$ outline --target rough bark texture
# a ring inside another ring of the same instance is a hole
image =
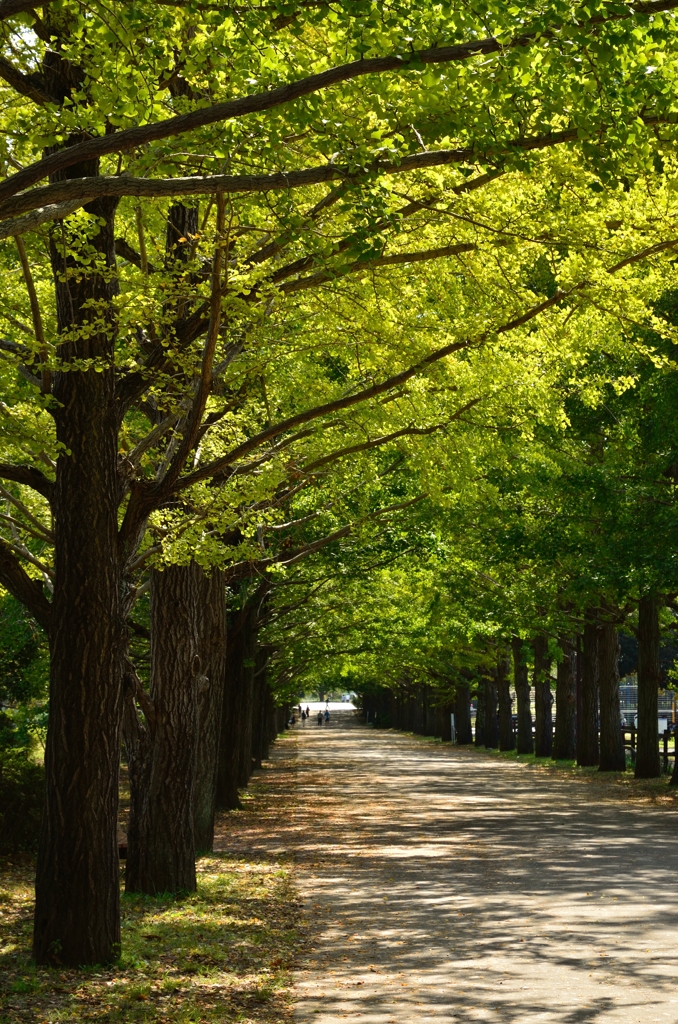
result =
[[[255,658],[253,715],[252,728],[252,744],[251,755],[253,768],[261,768],[263,760],[268,756],[267,729],[268,706],[270,699],[270,691],[267,681],[267,663],[271,652],[264,645],[257,648]]]
[[[152,894],[196,890],[193,813],[194,773],[196,753],[198,692],[204,685],[204,677],[200,675],[198,617],[197,612],[203,572],[194,562],[187,566],[171,566],[162,571],[151,570],[151,663],[150,696],[152,710],[146,731],[146,758],[143,791],[134,796],[131,803],[126,870],[126,891]]]
[[[600,715],[600,771],[625,771],[625,755],[621,723],[618,662],[619,658],[619,645],[617,627],[615,623],[603,622],[600,627],[598,645]]]
[[[450,742],[452,737],[451,734],[451,716],[454,712],[454,705],[450,703],[446,703],[439,708],[439,716],[440,726],[437,732],[443,742]]]
[[[485,746],[485,691],[484,684],[478,684],[476,703],[477,708],[475,726],[475,737],[474,741],[476,747]]]
[[[198,723],[194,785],[194,831],[196,852],[210,852],[213,847],[219,744],[225,677],[227,627],[224,572],[213,568],[210,577],[200,571],[200,590],[198,611],[199,647],[202,674],[205,680],[198,697]]]
[[[499,727],[497,709],[497,685],[496,676],[492,675],[485,680],[484,687],[485,721],[485,735],[484,737],[485,747],[489,749],[495,749],[499,747]]]
[[[656,595],[645,595],[639,603],[638,644],[638,722],[635,778],[653,778],[661,776],[661,769],[658,738],[658,692],[660,680],[660,665],[659,661],[660,631],[659,617],[660,603]]]
[[[512,649],[514,673],[514,681],[517,703],[517,738],[516,749],[519,754],[528,754],[533,752],[532,718],[530,704],[530,688],[527,667],[523,651],[523,641],[515,636],[512,640]]]
[[[458,680],[456,687],[456,692],[454,709],[455,717],[455,725],[457,737],[457,743],[462,745],[473,743],[473,738],[470,711],[470,690],[469,685],[466,681]]]
[[[499,749],[503,751],[513,750],[515,746],[515,740],[512,716],[512,703],[510,691],[510,660],[502,656],[499,660],[497,668],[497,688],[499,711]]]
[[[552,752],[553,729],[552,714],[551,675],[551,663],[548,653],[548,640],[546,636],[540,635],[533,640],[534,664],[535,710],[535,755],[539,757],[550,757]]]
[[[576,650],[571,637],[559,637],[559,643],[563,656],[557,667],[556,696],[556,720],[554,742],[552,755],[554,759],[575,759],[576,723]]]
[[[97,359],[99,368],[55,374],[53,394],[59,404],[54,410],[57,438],[69,453],[59,456],[53,500],[56,578],[51,612],[50,716],[45,755],[46,799],[37,865],[33,952],[37,962],[76,966],[107,962],[117,955],[120,941],[117,830],[118,782],[123,663],[117,535],[117,421],[113,359],[115,323],[106,313],[117,286],[112,274],[106,279],[90,267],[76,273],[72,258],[66,257],[59,224],[52,234],[50,252],[55,284],[59,333],[70,338],[59,347],[61,360]],[[90,242],[109,268],[114,269],[114,203],[103,200],[86,209],[100,218],[100,229]],[[67,174],[73,177],[97,174],[97,164],[74,165]],[[103,311],[101,324],[90,330],[88,323]],[[87,309],[86,303],[97,303],[97,310]]]
[[[256,614],[253,610],[252,615],[247,618],[247,630],[244,638],[245,642],[244,656],[241,663],[241,678],[239,712],[239,725],[237,731],[237,743],[238,751],[237,760],[238,784],[239,788],[245,788],[251,776],[252,768],[252,748],[256,653]]]
[[[240,806],[238,791],[242,774],[243,751],[247,740],[248,755],[251,759],[251,719],[244,721],[245,716],[249,713],[250,705],[249,691],[252,685],[253,665],[247,664],[253,657],[256,618],[254,606],[249,602],[244,608],[230,617],[229,622],[224,695],[222,713],[217,784],[217,806],[222,809],[234,809]]]
[[[599,764],[598,725],[598,624],[594,614],[590,612],[584,625],[583,638],[581,687],[581,714],[577,736],[577,763],[581,766],[593,766]]]

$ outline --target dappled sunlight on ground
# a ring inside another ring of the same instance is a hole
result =
[[[310,948],[297,976],[297,1020],[330,1024],[355,1017],[362,1024],[439,1021],[546,1022],[553,1024],[678,1021],[678,910],[674,890],[678,869],[678,821],[673,810],[608,799],[598,788],[520,764],[360,726],[352,714],[338,712],[330,729],[299,729],[276,747],[276,775],[296,780],[296,797],[287,799],[282,817],[272,811],[267,829],[247,838],[263,853],[293,856],[307,914]]]

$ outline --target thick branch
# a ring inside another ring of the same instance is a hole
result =
[[[44,88],[44,83],[40,75],[25,75],[4,58],[0,56],[0,77],[17,92],[28,97],[39,105],[45,105],[50,103],[57,104],[57,100],[46,92]]]
[[[358,526],[392,512],[400,511],[412,506],[424,499],[426,495],[422,494],[412,499],[379,509],[362,517],[354,523],[350,523],[323,537],[306,545],[294,552],[282,553],[272,557],[249,562],[236,563],[226,569],[226,580],[230,583],[253,576],[271,566],[277,564],[287,567],[294,565],[305,558],[334,542],[347,536]]]
[[[146,261],[144,264],[143,255],[135,250],[127,242],[124,238],[115,238],[115,251],[117,256],[135,265],[145,273],[155,273],[156,267]]]
[[[380,447],[404,436],[427,436],[444,429],[466,412],[483,400],[481,396],[470,401],[458,410],[445,422],[426,427],[416,427],[410,426],[359,444],[339,449],[304,466],[302,471],[305,473],[314,471],[325,465],[347,456]]]
[[[473,243],[461,243],[423,251],[388,255],[369,260],[361,260],[302,278],[280,285],[279,290],[287,294],[309,289],[324,283],[352,273],[356,273],[378,267],[408,264],[438,259],[477,250],[478,246]]]
[[[283,86],[219,103],[151,124],[143,125],[87,141],[54,153],[11,176],[0,187],[0,201],[52,174],[78,163],[96,159],[111,153],[121,153],[163,139],[176,136],[208,125],[253,113],[261,113],[332,86],[368,75],[417,68],[421,65],[452,63],[528,46],[537,41],[559,38],[564,25],[556,24],[549,30],[539,29],[503,42],[493,37],[468,41],[464,43],[372,58],[363,58],[307,77]],[[670,10],[678,6],[678,0],[655,0],[650,3],[625,6],[608,15],[590,15],[583,9],[579,24],[593,27],[605,22]],[[2,0],[11,3],[18,0]]]
[[[81,206],[101,197],[117,197],[158,198],[185,195],[251,193],[293,189],[337,180],[356,181],[370,174],[398,174],[438,166],[452,165],[483,159],[483,152],[472,147],[446,150],[432,150],[403,157],[399,162],[375,161],[359,171],[350,171],[347,167],[329,163],[314,167],[269,174],[199,176],[163,179],[139,178],[126,174],[69,179],[30,190],[0,203],[0,218],[17,216],[34,208],[78,200]],[[572,129],[555,133],[511,140],[505,144],[505,153],[515,149],[530,151],[577,140],[577,129]],[[0,183],[0,200],[4,199],[5,191]],[[6,181],[14,181],[20,174],[16,174]],[[497,152],[493,150],[492,160],[497,160]],[[72,147],[61,152],[70,152],[79,147]]]
[[[212,264],[212,271],[209,326],[203,352],[201,371],[194,400],[186,422],[184,435],[165,477],[165,485],[170,486],[175,482],[182,470],[186,459],[198,436],[203,415],[212,386],[214,357],[221,324],[222,294],[221,274],[223,250],[227,242],[224,236],[225,222],[225,207],[223,193],[217,193],[217,233],[215,249]]]
[[[41,471],[29,466],[16,466],[0,463],[0,478],[10,480],[30,487],[51,501],[54,485]]]
[[[39,0],[1,0],[0,5],[0,20],[4,20],[18,14],[33,11],[38,6],[45,6],[49,3],[54,2],[54,0]]]
[[[182,478],[178,482],[177,489],[182,489],[202,480],[212,477],[267,441],[299,425],[350,407],[368,400],[405,382],[434,363],[456,352],[471,346],[474,342],[466,340],[452,343],[431,353],[419,362],[382,382],[356,393],[310,409],[271,426],[250,438],[221,458]]]
[[[82,206],[80,199],[72,199],[66,202],[37,208],[27,215],[5,220],[0,223],[0,241],[12,236],[19,236],[33,230],[42,224],[63,218],[74,212]]]
[[[17,245],[30,304],[35,337],[39,347],[41,360],[44,364],[48,359],[48,353],[38,296],[25,247],[21,236],[17,235],[15,239]],[[45,394],[49,394],[51,390],[51,375],[49,369],[43,369],[41,376],[41,391]]]
[[[41,582],[28,576],[17,557],[6,542],[0,538],[0,583],[19,601],[28,609],[30,613],[45,630],[49,630],[51,611],[51,607],[43,592],[43,587]]]

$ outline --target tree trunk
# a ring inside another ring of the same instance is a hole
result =
[[[564,654],[557,667],[556,698],[556,721],[553,754],[553,759],[568,760],[575,758],[576,720],[576,653],[574,643],[570,637],[561,637],[558,644]]]
[[[512,640],[512,648],[514,671],[514,681],[517,703],[517,740],[516,749],[519,754],[529,754],[533,752],[532,720],[530,704],[530,688],[526,661],[523,652],[523,641],[515,636]]]
[[[455,708],[455,725],[457,737],[457,743],[461,745],[470,744],[473,742],[473,738],[470,711],[470,690],[468,682],[460,680],[456,683]]]
[[[546,636],[540,635],[533,640],[534,662],[535,716],[535,756],[540,757],[550,757],[552,752],[553,729],[552,712],[551,677],[551,663],[548,653],[548,640]]]
[[[619,645],[617,628],[615,623],[601,623],[599,632],[598,647],[600,710],[600,771],[624,771],[626,766],[621,721],[618,662],[619,656]]]
[[[660,680],[659,650],[660,646],[660,627],[659,618],[660,604],[656,595],[645,595],[639,603],[638,648],[638,721],[635,778],[653,778],[661,776],[661,768],[658,738],[658,692]]]
[[[196,757],[198,691],[205,684],[205,677],[199,675],[198,599],[202,589],[202,571],[194,562],[186,566],[170,566],[162,571],[151,570],[151,639],[150,716],[146,728],[148,764],[145,769],[145,789],[132,797],[126,868],[126,891],[152,894],[196,890],[194,826],[193,822],[194,772]]]
[[[242,789],[247,786],[252,773],[253,724],[255,687],[255,669],[257,645],[257,617],[255,608],[245,620],[244,655],[242,662],[242,681],[240,693],[240,702],[238,738],[238,786]]]
[[[484,742],[487,749],[496,749],[499,745],[499,734],[497,708],[497,683],[495,674],[485,679],[484,684],[485,728]]]
[[[94,261],[79,263],[65,252],[58,224],[52,233],[50,251],[56,294],[58,331],[64,339],[58,357],[66,363],[82,359],[95,359],[96,367],[55,374],[53,387],[56,436],[64,451],[58,458],[53,503],[55,543],[55,583],[50,622],[50,713],[45,755],[46,797],[37,864],[33,954],[37,962],[74,966],[109,962],[118,955],[120,938],[117,821],[123,654],[120,603],[120,575],[117,546],[117,411],[115,406],[114,325],[111,301],[116,291],[114,243],[114,202],[103,199],[84,208],[99,218],[100,228],[88,243],[111,272],[99,275]],[[76,164],[60,177],[76,178],[98,174],[97,163]]]
[[[201,671],[206,683],[199,695],[198,710],[198,725],[194,782],[194,830],[196,851],[201,853],[210,852],[213,848],[219,744],[224,688],[226,652],[226,631],[227,627],[224,572],[214,568],[208,578],[201,570],[199,579],[200,591],[198,610],[199,648]]]
[[[514,750],[515,742],[512,717],[512,704],[510,692],[510,663],[508,659],[502,656],[499,660],[497,670],[497,683],[499,710],[499,749],[503,751]]]
[[[581,715],[580,726],[577,736],[577,763],[581,766],[593,766],[599,764],[598,725],[598,624],[594,614],[589,612],[584,626],[583,637],[581,695]]]
[[[266,722],[268,710],[269,690],[267,682],[267,664],[270,652],[266,646],[259,646],[256,652],[254,679],[254,694],[252,740],[252,758],[253,768],[261,768],[262,762],[267,756]]]
[[[251,723],[244,722],[248,701],[247,687],[251,687],[252,667],[245,664],[250,654],[252,627],[251,621],[255,613],[252,602],[247,602],[239,612],[233,615],[229,624],[226,663],[224,698],[222,712],[217,785],[217,806],[222,809],[235,809],[241,806],[238,794],[241,779],[244,742],[243,731],[249,734],[248,754],[251,758]]]
[[[475,727],[475,746],[480,747],[485,745],[485,727],[486,721],[485,692],[484,685],[479,683],[477,689],[477,695],[476,699],[477,707]]]

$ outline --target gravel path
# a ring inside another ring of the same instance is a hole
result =
[[[391,1024],[483,1021],[557,1024],[678,1022],[678,910],[674,893],[678,879],[678,824],[674,811],[607,800],[595,787],[517,764],[362,727],[347,713],[333,715],[332,726],[297,728],[296,799],[260,844],[273,853],[277,845],[294,852],[308,922],[311,948],[297,975],[297,1022],[332,1024],[355,1018],[361,1024]],[[289,756],[293,741],[284,741],[279,756]]]

